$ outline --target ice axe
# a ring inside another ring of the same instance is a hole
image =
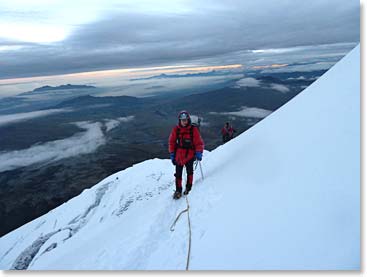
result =
[[[201,161],[197,160],[196,161],[195,170],[196,170],[198,163],[199,165],[202,178],[202,180],[204,180],[204,176],[202,168]]]
[[[204,180],[204,176],[202,168],[201,161],[199,161],[199,165],[201,173],[202,179],[203,180]]]

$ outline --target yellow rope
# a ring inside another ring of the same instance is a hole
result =
[[[188,211],[188,209],[184,209],[186,210],[182,210],[178,215],[173,223],[170,228],[170,231],[174,231],[175,230],[175,226],[178,220],[182,214]]]
[[[189,268],[189,264],[191,252],[191,225],[189,211],[189,205],[188,198],[186,195],[185,197],[187,205],[187,208],[181,211],[178,215],[173,223],[170,228],[170,231],[174,231],[175,230],[175,226],[178,220],[183,213],[187,212],[188,219],[189,233],[189,239],[188,252],[186,266],[186,270],[190,269]]]
[[[191,225],[189,211],[189,204],[187,196],[186,195],[187,208],[188,223],[189,227],[189,241],[188,252],[187,259],[186,270],[188,270],[189,269],[189,265],[191,249]]]

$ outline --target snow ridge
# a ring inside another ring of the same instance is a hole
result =
[[[19,255],[10,269],[22,270],[27,269],[43,245],[54,235],[62,231],[66,230],[70,231],[68,235],[63,241],[70,239],[74,235],[82,228],[88,223],[87,217],[92,213],[94,209],[98,207],[101,201],[109,186],[113,182],[108,182],[97,189],[95,195],[95,200],[86,210],[83,214],[76,217],[70,221],[68,225],[64,228],[49,233],[45,235],[42,235],[38,238]],[[49,247],[48,246],[42,254],[49,252],[57,247],[57,243],[53,243]],[[12,249],[10,249],[4,254],[6,255]],[[56,219],[54,226],[58,223]]]

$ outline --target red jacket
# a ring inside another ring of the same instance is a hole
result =
[[[179,124],[173,128],[169,137],[168,149],[170,153],[175,152],[175,160],[178,165],[183,165],[195,157],[195,152],[203,152],[204,148],[204,143],[197,127],[190,125],[186,127],[183,127]]]
[[[229,136],[233,136],[234,132],[234,130],[232,126],[228,127],[230,128],[223,127],[221,131],[221,132],[224,137],[227,133]]]

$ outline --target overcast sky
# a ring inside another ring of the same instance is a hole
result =
[[[343,55],[359,41],[359,1],[355,0],[282,0],[278,1],[270,0],[198,0],[194,1],[166,0],[145,1],[133,0],[111,0],[107,1],[85,0],[64,1],[60,0],[0,0],[0,50],[1,64],[0,79],[52,75],[110,69],[175,65],[199,66],[237,64],[248,65],[249,59],[251,65],[266,65],[273,62],[288,62],[285,58],[290,57],[293,49],[304,49],[304,56],[310,51],[333,49],[328,55]],[[292,62],[297,62],[293,57]],[[281,53],[283,58],[279,60]]]

